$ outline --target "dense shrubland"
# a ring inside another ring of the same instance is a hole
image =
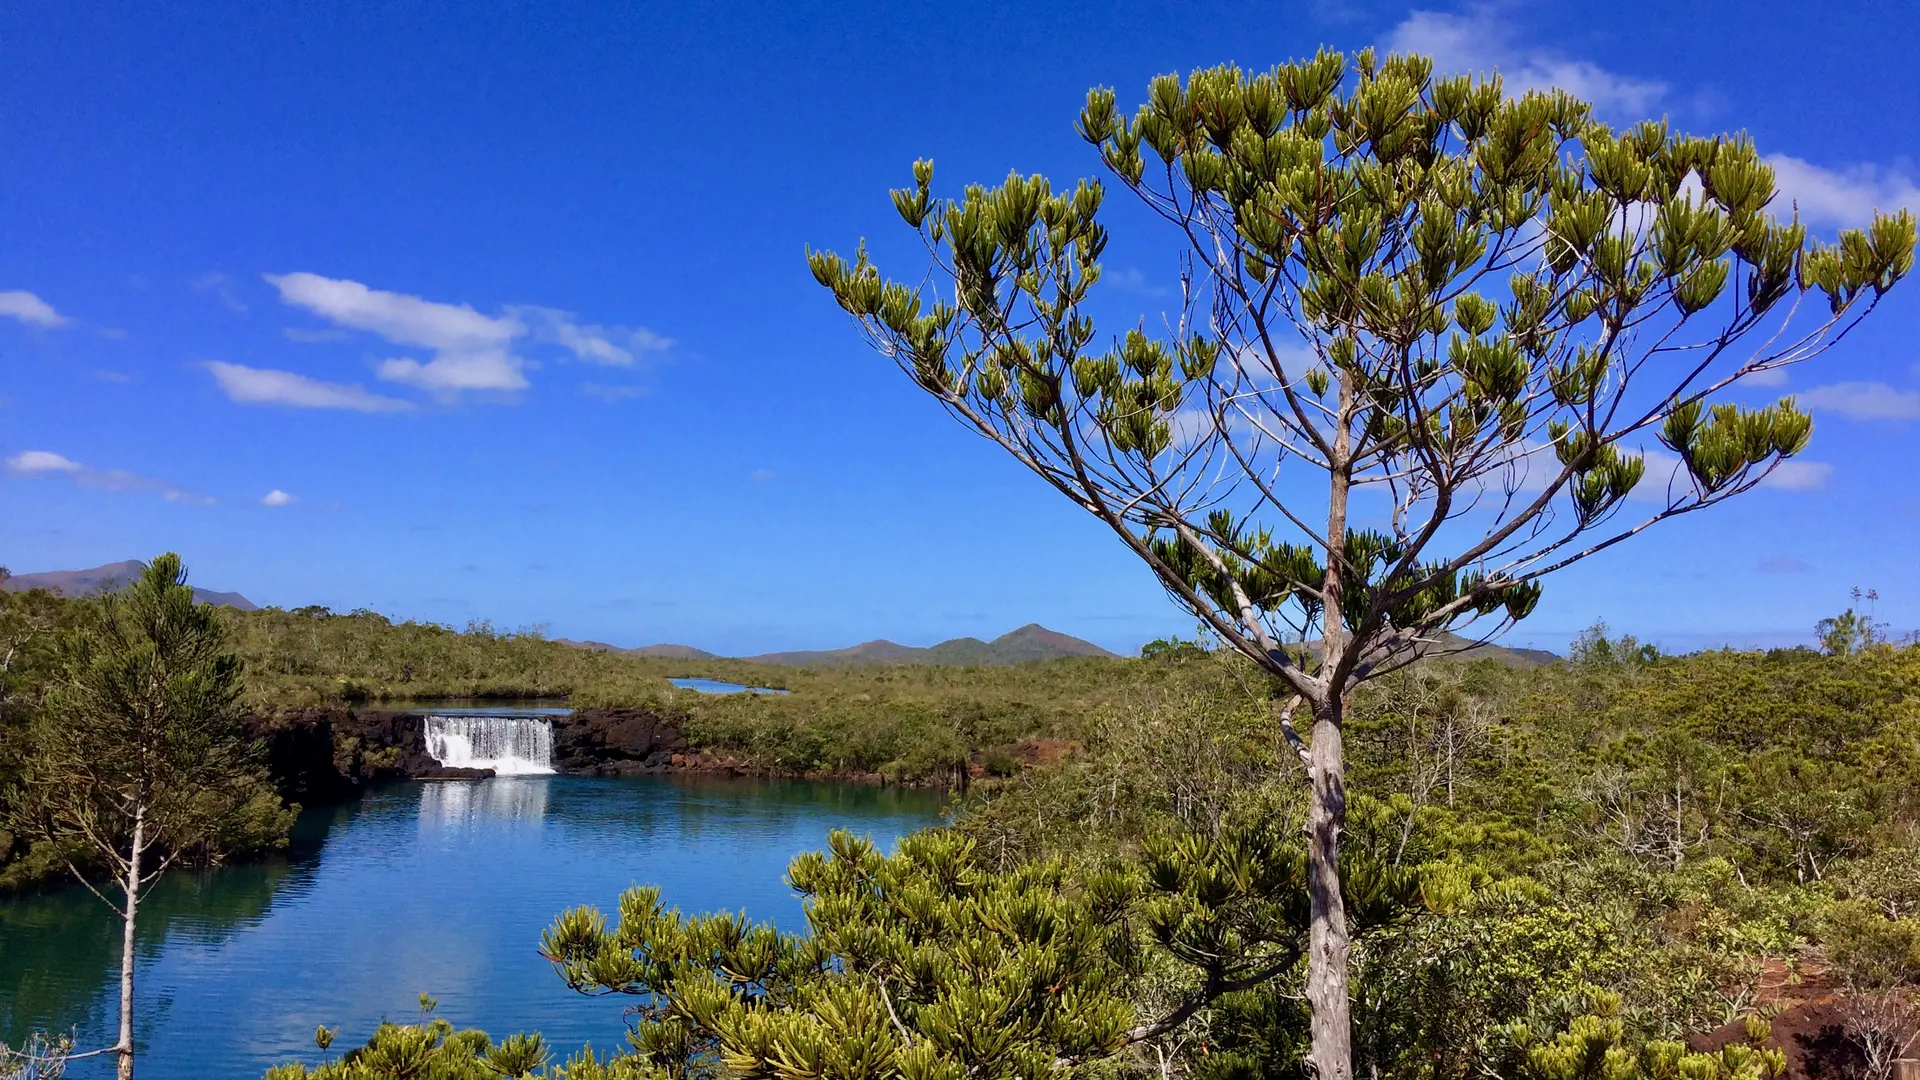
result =
[[[1300,989],[1302,766],[1280,727],[1286,695],[1247,661],[1193,642],[1157,641],[1136,660],[1075,660],[1000,669],[848,668],[820,671],[600,655],[527,635],[390,624],[374,615],[223,613],[254,706],[381,697],[424,685],[440,693],[519,691],[677,712],[698,744],[780,771],[882,772],[897,778],[973,779],[950,827],[886,856],[845,837],[796,864],[794,882],[812,897],[815,935],[796,939],[726,918],[660,912],[644,890],[619,899],[617,914],[566,913],[545,943],[564,977],[586,991],[638,994],[640,1050],[571,1066],[567,1076],[705,1075],[722,1063],[740,1075],[863,1075],[856,1051],[902,1075],[1035,1075],[1068,1061],[1089,1075],[1296,1076],[1307,1029]],[[1920,975],[1920,650],[1888,644],[1843,618],[1823,624],[1826,648],[1670,656],[1596,629],[1550,667],[1430,661],[1371,684],[1353,697],[1348,734],[1355,794],[1345,859],[1350,904],[1362,912],[1354,963],[1355,1067],[1389,1077],[1677,1076],[1677,1040],[1754,1017],[1757,1033],[1801,979],[1846,1001],[1861,1069],[1898,1051]],[[93,601],[0,595],[7,652],[3,766],[16,776],[25,726],[52,680],[59,637],[91,619]],[[454,1077],[551,1060],[531,1039],[502,1045],[439,1020],[384,1028],[371,1049],[333,1055],[322,1075],[395,1077],[404,1062],[438,1061]],[[1766,1077],[1784,1065],[1739,1036],[1729,1049],[1685,1061],[1685,1075]],[[791,695],[708,697],[667,689],[667,675],[706,675],[791,689]]]
[[[1397,1077],[1774,1076],[1787,1063],[1759,1043],[1798,981],[1833,988],[1847,1005],[1855,1066],[1864,1070],[1909,1028],[1920,962],[1920,650],[1877,644],[1829,655],[1809,649],[1671,657],[1593,632],[1564,664],[1535,669],[1431,661],[1379,682],[1355,697],[1350,735],[1356,792],[1345,865],[1356,922],[1355,1068]],[[1069,1066],[1089,1075],[1298,1076],[1308,1023],[1302,999],[1301,765],[1279,729],[1280,694],[1243,660],[1188,644],[1161,642],[1139,661],[1078,661],[1005,671],[876,670],[794,675],[811,693],[736,703],[709,728],[770,761],[819,762],[889,709],[920,717],[897,728],[1011,746],[1071,740],[1060,760],[1015,763],[1000,783],[975,785],[949,830],[922,836],[889,857],[842,836],[794,865],[793,882],[811,901],[813,936],[789,937],[727,917],[665,913],[646,889],[618,898],[617,911],[565,913],[543,945],[565,979],[586,992],[636,994],[635,1044],[621,1055],[566,1064],[566,1076],[1030,1076]],[[444,1024],[393,1028],[317,1075],[380,1078],[406,1038],[442,1046],[451,1076],[483,1076],[488,1042]],[[1694,1054],[1678,1041],[1729,1024],[1714,1053]]]

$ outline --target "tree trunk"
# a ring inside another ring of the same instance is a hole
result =
[[[1352,1066],[1348,964],[1350,944],[1341,883],[1339,848],[1346,812],[1341,724],[1342,703],[1338,693],[1331,693],[1326,702],[1316,706],[1311,748],[1311,795],[1308,822],[1308,884],[1311,914],[1306,995],[1311,1011],[1309,1060],[1318,1080],[1351,1080]]]
[[[144,805],[136,808],[130,852],[124,884],[125,906],[123,913],[123,950],[121,966],[119,1039],[116,1045],[118,1080],[132,1080],[134,1067],[133,1022],[133,998],[136,937],[135,933],[140,884],[142,854],[145,845],[144,824]]]

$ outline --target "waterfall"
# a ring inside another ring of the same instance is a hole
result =
[[[444,766],[494,770],[496,775],[553,774],[552,757],[553,738],[551,723],[544,719],[509,717],[428,715],[424,718],[427,752]]]

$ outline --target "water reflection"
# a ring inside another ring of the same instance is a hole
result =
[[[542,776],[514,776],[472,781],[443,781],[423,784],[419,802],[418,818],[422,832],[473,825],[483,820],[490,822],[539,822],[547,813],[549,778]]]
[[[889,846],[899,834],[937,821],[938,798],[924,792],[796,782],[659,777],[624,780],[547,776],[399,785],[374,791],[357,804],[304,813],[287,858],[162,880],[143,909],[138,948],[142,1076],[147,1080],[257,1076],[274,1062],[313,1057],[311,1033],[318,1024],[342,1025],[339,1046],[364,1040],[380,1017],[411,1017],[420,991],[435,993],[448,1019],[500,1034],[525,1027],[542,1029],[559,1052],[620,1043],[623,1024],[619,999],[587,999],[566,990],[535,951],[541,931],[559,911],[584,902],[610,910],[622,889],[639,882],[661,884],[667,902],[688,911],[739,910],[789,926],[801,926],[800,905],[782,881],[792,855],[821,846],[831,828],[848,828]],[[111,1042],[119,926],[106,906],[76,888],[0,900],[0,1040],[18,1042],[27,1030],[78,1030],[84,1047]],[[112,1075],[109,1059],[75,1063],[73,1080]]]

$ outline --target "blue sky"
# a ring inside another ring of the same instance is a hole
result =
[[[181,551],[198,582],[283,606],[315,603],[460,624],[475,618],[628,644],[677,640],[725,652],[994,635],[1033,620],[1122,650],[1193,624],[1101,527],[943,414],[861,341],[804,269],[803,245],[907,254],[888,196],[916,157],[933,156],[946,191],[1017,168],[1068,181],[1099,167],[1071,126],[1088,86],[1105,83],[1135,103],[1152,75],[1226,61],[1259,68],[1329,47],[1417,46],[1454,71],[1498,66],[1512,82],[1567,84],[1622,122],[1659,114],[1696,133],[1748,129],[1816,229],[1861,222],[1871,207],[1920,206],[1920,71],[1910,62],[1918,18],[1903,4],[1712,3],[1256,4],[1171,5],[589,4],[174,5],[14,3],[0,11],[0,564],[24,573]],[[1879,615],[1902,629],[1920,625],[1920,478],[1920,286],[1908,283],[1844,346],[1788,380],[1816,416],[1815,441],[1792,480],[1658,530],[1550,580],[1539,611],[1511,640],[1556,648],[1594,618],[1676,648],[1799,640],[1857,584],[1880,590]],[[1175,283],[1166,237],[1116,200],[1103,315],[1156,318]]]

